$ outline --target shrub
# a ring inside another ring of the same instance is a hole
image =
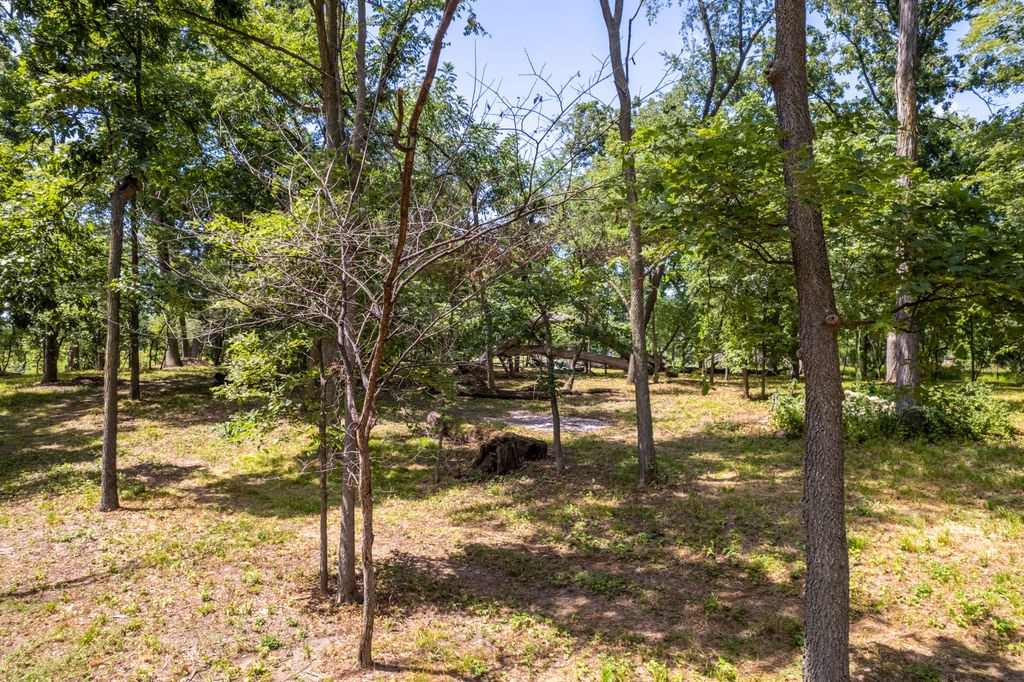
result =
[[[798,438],[804,434],[805,426],[805,401],[803,396],[797,394],[796,387],[797,381],[793,380],[786,389],[781,389],[771,396],[770,411],[770,419],[772,424],[790,438]]]
[[[866,392],[846,391],[843,406],[843,419],[844,433],[850,442],[864,442],[875,437],[897,435],[920,435],[935,439],[1001,440],[1009,438],[1013,432],[1006,404],[992,397],[991,389],[984,383],[971,383],[947,388],[939,386],[929,388],[919,412],[923,418],[922,428],[914,433],[908,432],[896,414],[894,402],[890,397],[873,394],[873,387],[867,385]],[[801,437],[805,430],[805,398],[797,392],[796,382],[792,382],[789,386],[773,395],[770,410],[772,424],[791,438]]]
[[[949,438],[971,440],[1006,440],[1012,435],[1012,428],[1006,404],[994,398],[989,386],[984,383],[974,382],[952,387],[935,386],[928,389],[922,408],[926,434],[933,438]]]
[[[881,435],[891,435],[896,432],[898,420],[896,415],[894,402],[885,397],[854,391],[846,390],[843,406],[843,419],[844,433],[849,441],[860,443]]]

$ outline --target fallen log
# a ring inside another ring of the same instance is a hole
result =
[[[545,357],[549,354],[554,357],[571,360],[576,359],[580,361],[607,366],[614,369],[627,370],[629,365],[629,358],[619,358],[586,351],[578,352],[576,348],[567,348],[540,346],[513,346],[500,349],[497,354],[504,357],[527,356],[541,356]]]
[[[502,433],[481,444],[478,451],[478,456],[472,466],[478,470],[503,475],[522,467],[525,462],[537,460],[547,457],[548,446],[545,441],[509,433]]]
[[[484,389],[461,387],[458,396],[465,397],[492,399],[525,400],[549,400],[549,395],[546,391],[529,388],[525,389]],[[560,391],[558,395],[565,396],[611,394],[622,394],[621,390],[610,388],[597,387],[599,388],[591,388],[581,391],[576,390],[566,391]]]

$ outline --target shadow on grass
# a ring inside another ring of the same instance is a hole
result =
[[[967,681],[980,682],[1008,682],[1024,680],[1024,673],[1009,667],[1002,661],[987,652],[975,650],[950,637],[940,637],[931,644],[932,651],[924,652],[899,649],[883,644],[873,644],[868,648],[852,650],[851,659],[854,667],[861,672],[853,678],[859,682],[889,682],[896,680],[911,682]]]
[[[98,471],[88,470],[78,465],[99,460],[101,453],[102,382],[97,376],[85,374],[50,385],[38,385],[21,379],[1,379],[4,390],[0,390],[0,499],[12,499],[38,493],[80,489],[98,482]],[[175,375],[147,373],[142,386],[144,399],[140,401],[125,401],[122,389],[120,434],[133,433],[139,418],[186,427],[198,424],[213,424],[224,420],[230,412],[230,406],[210,403],[209,389],[212,379],[195,371]],[[182,479],[173,476],[174,466],[161,474],[151,467],[149,471],[122,470],[122,474],[143,476],[154,483],[165,477],[169,485]]]

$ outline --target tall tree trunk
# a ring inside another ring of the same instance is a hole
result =
[[[355,430],[358,414],[356,384],[359,375],[354,358],[355,351],[346,341],[354,332],[354,320],[351,313],[352,305],[347,287],[343,287],[344,305],[342,326],[338,330],[336,345],[343,370],[341,385],[344,395],[342,399],[343,439],[341,457],[341,505],[339,527],[338,566],[338,580],[336,592],[336,604],[354,603],[356,599],[356,575],[355,522],[356,488],[358,484],[358,450]]]
[[[631,352],[637,421],[638,480],[642,486],[654,481],[657,470],[655,452],[647,357],[644,285],[645,272],[641,226],[635,215],[637,198],[635,157],[631,148],[633,131],[631,115],[632,103],[626,66],[629,55],[623,58],[621,42],[621,28],[623,13],[623,0],[614,0],[614,12],[606,0],[600,0],[601,7],[609,43],[609,56],[619,105],[618,128],[623,150],[621,174],[624,187],[625,211],[629,243],[630,299],[629,311],[632,347]]]
[[[970,359],[971,367],[970,374],[972,382],[976,381],[977,377],[976,368],[975,337],[974,319],[972,315],[969,319],[969,335]]]
[[[653,383],[659,384],[661,359],[661,354],[658,343],[656,311],[652,310],[650,321],[654,365],[653,374]]]
[[[182,356],[177,339],[174,334],[170,315],[165,312],[166,341],[163,367],[183,367]],[[171,275],[170,250],[166,240],[160,240],[157,249],[157,257],[159,272],[165,277]],[[161,218],[158,214],[156,222],[163,223]]]
[[[329,589],[328,531],[328,482],[329,460],[328,423],[328,407],[329,403],[328,384],[331,380],[328,376],[328,364],[325,357],[326,352],[324,341],[319,341],[314,349],[319,381],[318,388],[319,407],[318,420],[318,439],[317,446],[319,473],[319,584],[321,595],[326,597]]]
[[[78,341],[73,341],[69,344],[66,365],[66,371],[74,372],[80,370],[80,346]]]
[[[107,334],[105,354],[104,385],[104,406],[100,511],[111,511],[119,508],[117,480],[118,372],[120,365],[120,298],[119,283],[123,245],[124,222],[126,206],[134,197],[138,188],[138,182],[135,177],[129,175],[120,182],[112,194],[109,236],[109,250],[107,280]]]
[[[130,399],[137,400],[141,399],[140,376],[140,303],[137,295],[133,293],[130,298],[129,319],[129,357],[130,379]],[[138,210],[135,210],[130,223],[130,260],[132,277],[137,283],[139,275],[139,237],[137,223]]]
[[[897,117],[897,157],[912,163],[916,163],[919,137],[916,70],[918,58],[919,0],[899,0],[899,36],[897,50],[895,86]],[[886,358],[892,363],[891,373],[896,389],[896,412],[905,418],[918,406],[916,391],[920,383],[918,370],[919,336],[913,317],[913,297],[903,289],[897,294],[895,319],[897,328],[887,339],[892,347]],[[909,275],[910,257],[905,243],[900,249],[898,271],[905,278]],[[906,190],[906,201],[910,202],[911,178],[906,174],[901,176],[900,183]],[[905,222],[911,220],[907,215]]]
[[[181,354],[183,360],[190,356],[190,346],[186,318],[184,315],[179,315],[179,321]]]
[[[487,296],[485,287],[481,286],[479,290],[479,297],[485,330],[485,366],[486,385],[489,390],[496,389],[493,362],[493,349],[494,341],[493,318]]]
[[[42,383],[48,384],[57,382],[58,378],[59,340],[59,329],[54,323],[47,323],[45,327],[43,341],[43,348]]]
[[[777,33],[775,58],[767,74],[774,92],[785,157],[784,176],[787,192],[787,214],[797,287],[800,323],[800,345],[806,380],[806,424],[803,510],[807,536],[807,569],[804,617],[805,621],[804,679],[810,682],[844,682],[849,679],[849,569],[846,538],[843,466],[842,407],[843,396],[839,363],[836,306],[820,209],[805,202],[804,175],[813,163],[813,130],[807,98],[806,49],[806,6],[803,0],[776,0]]]

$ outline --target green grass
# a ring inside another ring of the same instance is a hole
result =
[[[593,434],[564,434],[569,473],[560,479],[544,461],[499,479],[469,473],[475,442],[450,442],[445,479],[434,485],[432,447],[414,427],[415,415],[381,421],[372,444],[380,608],[376,654],[400,679],[785,680],[799,679],[803,579],[800,442],[775,439],[766,421],[767,404],[743,400],[736,382],[722,382],[705,398],[694,380],[682,379],[653,386],[661,478],[646,490],[635,487],[631,395],[616,375],[580,380],[577,386],[621,389],[620,394],[567,396],[564,413],[606,419],[613,427]],[[0,639],[0,667],[10,679],[260,679],[310,666],[339,677],[351,663],[360,609],[334,606],[316,597],[316,476],[307,425],[286,424],[255,441],[227,441],[219,436],[232,406],[212,401],[202,370],[145,374],[142,402],[124,402],[119,481],[125,512],[98,514],[99,393],[91,386],[37,387],[24,377],[0,379]],[[1020,540],[1024,525],[1024,453],[1019,440],[997,444],[935,443],[879,439],[849,447],[847,464],[853,670],[867,679],[1008,679],[1024,668],[1024,584]],[[545,405],[473,400],[455,408],[464,424],[499,423],[509,409],[545,410]],[[999,384],[995,392],[1019,411],[1024,401],[1020,390]],[[337,508],[338,477],[331,476],[331,504]],[[331,513],[331,554],[335,552],[336,517]]]

